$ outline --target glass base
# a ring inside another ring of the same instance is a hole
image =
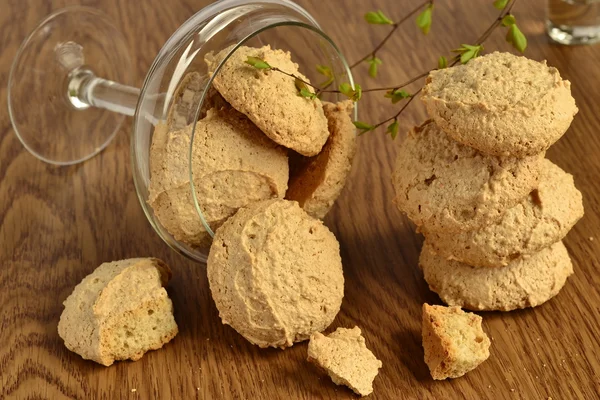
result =
[[[126,84],[131,81],[131,64],[126,41],[120,32],[105,15],[93,9],[76,6],[60,10],[46,18],[30,35],[21,46],[11,68],[8,84],[8,108],[14,131],[27,150],[40,160],[57,165],[70,165],[82,162],[99,153],[108,145],[119,129],[125,117],[105,109],[90,106],[78,97],[78,88],[85,80],[78,71],[89,70],[97,76]]]
[[[552,40],[563,45],[573,45],[592,44],[600,42],[600,26],[574,26],[556,25],[550,21],[547,21],[547,33]]]

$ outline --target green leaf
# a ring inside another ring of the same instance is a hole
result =
[[[317,65],[316,68],[318,73],[324,75],[327,79],[318,86],[325,87],[326,87],[330,85],[334,82],[334,76],[333,72],[330,67],[322,65]]]
[[[388,132],[391,136],[393,140],[394,139],[397,137],[399,129],[399,125],[397,121],[395,121],[387,127],[386,132],[387,134]]]
[[[356,102],[360,100],[362,96],[362,89],[361,85],[357,84],[355,84],[355,90],[353,98],[354,101]]]
[[[514,16],[510,14],[506,14],[502,19],[502,25],[506,27],[508,27],[516,24],[516,20]]]
[[[304,82],[298,78],[296,78],[295,81],[295,86],[298,91],[298,95],[301,97],[307,98],[312,100],[316,98],[317,96],[316,94],[312,92]]]
[[[445,56],[440,56],[438,60],[438,69],[442,69],[447,68],[447,60]]]
[[[376,78],[377,76],[378,70],[378,66],[382,64],[382,60],[376,57],[372,57],[372,58],[368,60],[369,66],[369,74],[372,78]]]
[[[352,100],[356,102],[357,101],[362,97],[362,89],[360,85],[359,84],[355,84],[354,90],[352,87],[349,83],[342,83],[339,87],[339,91],[347,97]]]
[[[359,131],[358,135],[362,135],[362,134],[366,133],[375,129],[375,126],[372,125],[361,121],[354,121],[353,123],[356,128],[360,130]]]
[[[523,53],[527,46],[527,40],[524,34],[520,30],[516,24],[509,26],[506,38],[507,41],[512,44],[512,46],[520,52]]]
[[[499,9],[500,10],[504,9],[507,5],[509,1],[510,0],[495,0],[493,4],[495,8]]]
[[[484,49],[482,45],[474,45],[462,44],[460,48],[451,51],[461,54],[460,60],[462,64],[466,64],[470,60],[477,57],[479,54]]]
[[[395,23],[387,17],[381,10],[379,10],[375,12],[369,12],[365,15],[365,19],[368,23],[372,24],[381,25],[392,25]]]
[[[395,104],[404,99],[411,97],[412,95],[407,92],[403,89],[393,89],[395,90],[390,90],[386,93],[384,97],[387,98],[391,99],[392,103]]]
[[[348,97],[351,97],[352,95],[353,90],[351,85],[348,83],[343,83],[339,85],[339,91],[343,94]]]
[[[307,98],[312,100],[318,97],[317,96],[315,93],[314,93],[308,90],[309,89],[302,88],[299,92],[298,94],[302,97]]]
[[[429,33],[431,27],[432,21],[432,16],[433,4],[429,4],[416,18],[416,23],[417,25],[425,35]]]
[[[271,69],[272,67],[265,61],[261,59],[256,57],[248,56],[247,61],[246,59],[245,63],[252,66],[257,69]]]

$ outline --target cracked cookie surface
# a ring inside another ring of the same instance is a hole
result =
[[[521,202],[538,184],[540,165],[543,155],[532,156],[520,159],[509,157],[490,156],[452,140],[432,121],[426,122],[410,131],[400,147],[392,180],[396,195],[394,200],[399,209],[404,212],[424,232],[431,231],[454,232],[472,230],[499,220],[506,210]]]
[[[535,253],[564,238],[571,229],[584,214],[582,196],[575,186],[572,175],[567,173],[546,158],[542,163],[539,186],[522,202],[507,211],[500,221],[477,230],[452,234],[436,233],[427,234],[428,241],[441,256],[473,265],[485,267],[501,267],[522,256]]]
[[[566,132],[578,110],[571,94],[570,82],[561,78],[557,69],[540,62],[507,53],[494,52],[474,59],[464,65],[432,71],[428,77],[421,97],[429,114],[443,130],[456,140],[488,154],[521,157],[544,152]]]

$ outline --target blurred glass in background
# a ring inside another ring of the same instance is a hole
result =
[[[586,44],[591,44],[600,41],[600,0],[548,0],[547,15],[547,19],[546,23],[548,35],[556,42],[567,45]]]

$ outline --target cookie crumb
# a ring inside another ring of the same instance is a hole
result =
[[[422,335],[425,361],[429,368],[432,377],[436,380],[459,377],[474,369],[489,357],[490,340],[482,328],[482,318],[475,314],[462,311],[459,307],[432,306],[423,304]]]
[[[373,392],[373,382],[383,364],[366,346],[364,338],[359,327],[354,327],[353,329],[339,328],[334,332],[326,336],[318,332],[312,333],[308,348],[308,360],[326,371],[336,385],[345,385],[361,396],[367,396]]]
[[[135,393],[136,391],[137,393],[137,389],[133,388],[132,390],[131,388],[131,392]]]
[[[594,237],[590,236],[589,239],[590,241],[594,241]]]

